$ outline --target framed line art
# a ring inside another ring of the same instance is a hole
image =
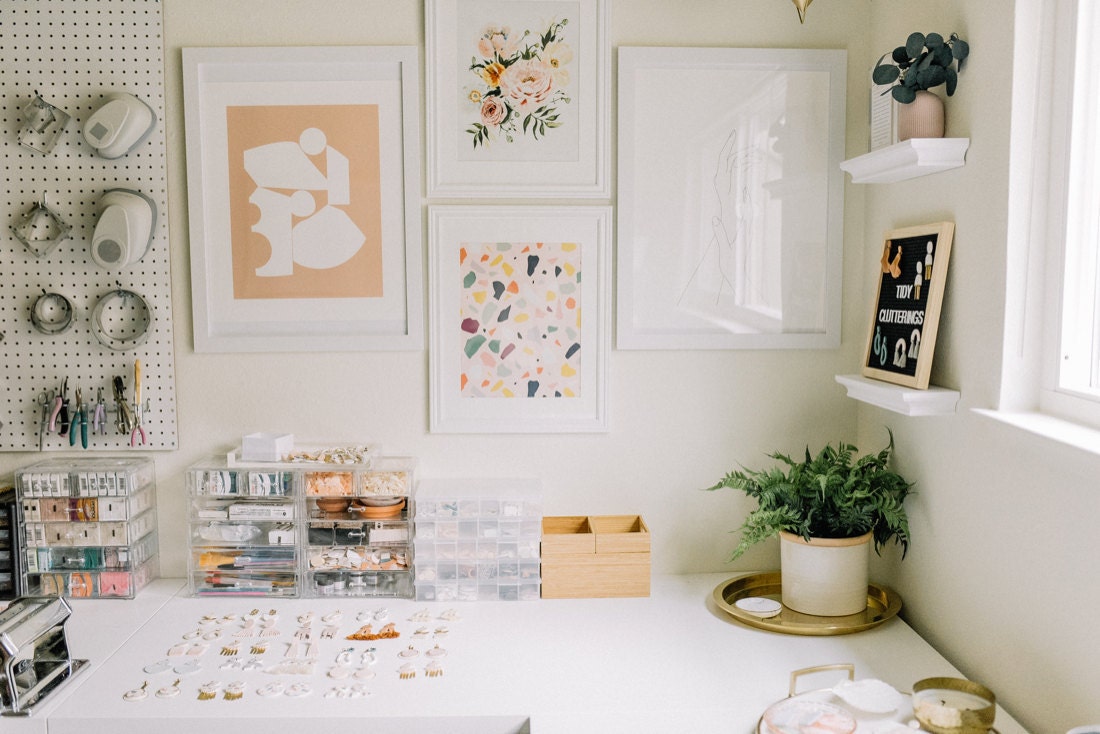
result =
[[[195,351],[200,352],[276,352],[423,349],[423,304],[419,173],[418,68],[416,47],[183,48],[187,165]]]
[[[864,357],[862,372],[863,376],[918,389],[928,388],[954,230],[953,222],[940,222],[885,232],[878,272],[878,285]]]
[[[829,349],[840,344],[844,179],[839,165],[844,154],[846,55],[845,50],[619,47],[618,56],[617,348],[624,349]]]
[[[609,307],[611,228],[609,207],[565,207],[435,206],[429,208],[430,430],[439,433],[531,433],[602,432],[608,430],[606,388],[608,364],[610,316]]]
[[[610,46],[608,38],[609,0],[426,0],[426,21],[428,189],[429,197],[471,197],[512,198],[535,197],[605,198],[609,197],[609,132]]]

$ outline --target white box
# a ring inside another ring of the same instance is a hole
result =
[[[261,433],[252,433],[244,436],[242,440],[241,460],[255,462],[277,462],[294,450],[294,438],[292,434]]]

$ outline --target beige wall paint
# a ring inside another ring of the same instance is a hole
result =
[[[1012,57],[1012,4],[994,0],[929,0],[921,4],[874,0],[817,0],[803,26],[786,0],[616,0],[612,6],[612,45],[846,48],[849,52],[848,154],[867,151],[865,74],[876,58],[915,30],[963,33],[974,50],[949,109],[949,134],[972,137],[967,166],[960,170],[891,186],[846,186],[844,342],[839,350],[804,352],[612,352],[609,374],[611,431],[603,436],[440,436],[427,433],[427,352],[306,355],[197,354],[193,353],[180,49],[187,46],[423,44],[423,5],[413,0],[163,0],[170,212],[180,449],[157,455],[163,575],[186,573],[184,468],[238,443],[243,433],[284,429],[309,442],[377,440],[390,452],[415,455],[423,476],[539,476],[544,482],[546,513],[641,513],[654,532],[654,568],[658,573],[773,568],[779,561],[774,544],[761,547],[733,566],[724,563],[748,503],[739,497],[697,491],[737,464],[760,465],[766,453],[845,439],[871,450],[883,445],[886,425],[896,433],[898,466],[920,488],[911,509],[915,546],[903,564],[892,551],[876,562],[875,575],[896,585],[906,601],[905,618],[964,672],[992,687],[1012,713],[1034,732],[1057,732],[1100,717],[1095,696],[1100,680],[1093,658],[1100,642],[1094,619],[1100,592],[1085,560],[1100,556],[1100,539],[1072,527],[1070,519],[1096,517],[1100,500],[1093,487],[1100,461],[990,422],[968,409],[992,406],[998,385],[1007,187],[1009,80]],[[955,220],[958,228],[932,382],[962,390],[962,405],[953,417],[910,419],[851,403],[832,377],[858,368],[882,230],[942,219]],[[35,454],[1,454],[0,469],[8,471],[40,458]]]
[[[948,100],[948,135],[972,138],[965,168],[903,183],[867,187],[865,221],[868,240],[893,227],[950,218],[957,226],[932,383],[960,390],[962,398],[955,416],[905,420],[871,407],[860,408],[860,445],[873,441],[886,423],[894,428],[899,469],[918,486],[909,508],[915,542],[905,563],[884,562],[882,574],[893,578],[905,601],[904,617],[967,675],[992,687],[1007,709],[1031,731],[1053,733],[1100,720],[1100,671],[1094,661],[1100,638],[1093,611],[1100,605],[1100,585],[1092,568],[1100,552],[1100,537],[1089,529],[1100,511],[1096,482],[1100,459],[1000,424],[970,411],[995,406],[999,387],[1005,284],[1011,84],[1015,3],[986,0],[937,0],[905,4],[872,0],[869,65],[913,31],[958,32],[970,42],[972,53],[954,96]]]

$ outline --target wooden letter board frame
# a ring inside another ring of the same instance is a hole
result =
[[[922,390],[928,387],[954,229],[954,222],[939,222],[885,232],[880,264],[878,285],[864,357],[862,371],[863,376]]]

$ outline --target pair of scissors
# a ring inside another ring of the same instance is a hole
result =
[[[135,360],[134,375],[135,380],[134,389],[135,400],[134,421],[133,429],[131,435],[131,447],[137,446],[137,440],[140,435],[140,445],[146,445],[146,432],[142,425],[143,417],[143,407],[141,395],[141,360]]]
[[[73,424],[69,432],[69,443],[70,447],[75,446],[76,440],[76,426],[79,425],[81,436],[82,449],[87,449],[88,445],[87,417],[87,413],[82,400],[82,392],[80,388],[76,388],[76,408],[73,418]]]
[[[113,389],[117,412],[116,425],[119,434],[130,434],[134,427],[134,417],[129,403],[126,398],[123,378],[116,375],[113,379]]]

